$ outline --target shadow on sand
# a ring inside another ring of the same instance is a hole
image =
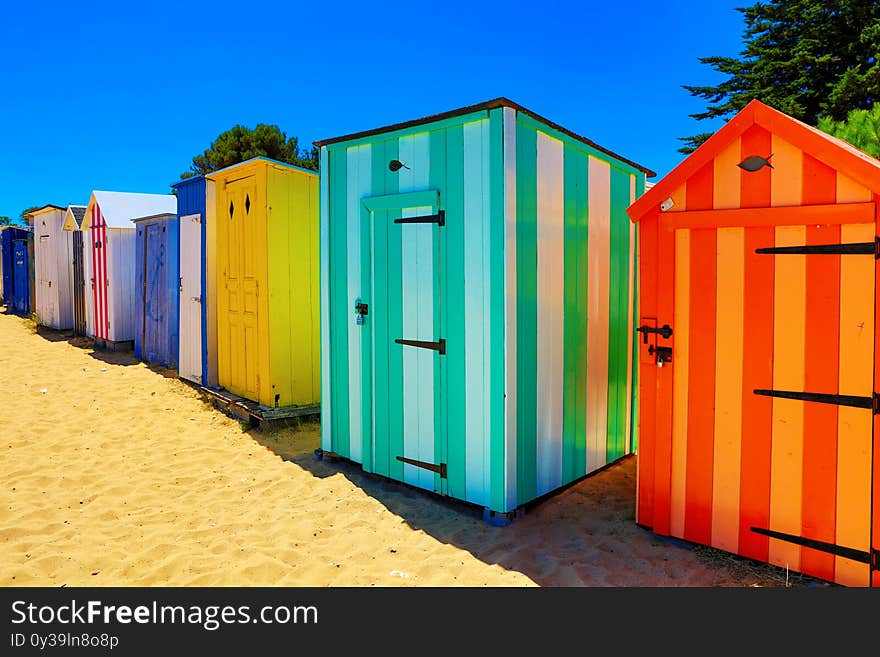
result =
[[[482,508],[364,472],[360,465],[344,459],[315,459],[314,452],[320,445],[319,426],[316,422],[293,419],[255,427],[242,419],[242,429],[252,440],[317,478],[342,476],[415,530],[426,533],[438,541],[458,547],[483,562],[521,573],[541,586],[748,586],[795,587],[828,586],[825,582],[787,572],[783,569],[679,540],[661,537],[635,524],[636,456],[627,456],[603,470],[524,507],[524,514],[507,527],[495,527],[482,520]],[[127,366],[141,363],[132,353],[95,350],[92,340],[39,326],[35,333],[52,342],[66,341],[77,347],[90,350],[88,355],[102,362]],[[177,379],[176,371],[150,364],[148,369],[168,379]]]
[[[72,346],[89,351],[89,356],[104,363],[125,366],[136,365],[142,363],[131,350],[116,351],[97,347],[94,340],[88,337],[76,335],[72,330],[59,330],[40,325],[36,325],[34,330],[35,334],[50,342],[66,342]],[[151,369],[164,376],[169,377],[165,369],[160,367],[149,365]],[[176,371],[172,374],[176,379]]]
[[[786,573],[784,569],[677,539],[662,537],[635,524],[636,455],[628,456],[567,487],[524,506],[523,515],[504,528],[490,525],[482,519],[482,508],[362,471],[361,466],[345,459],[327,458],[316,460],[314,450],[320,446],[319,425],[312,422],[297,425],[294,420],[287,429],[250,428],[245,431],[256,442],[319,478],[341,475],[405,521],[413,529],[423,531],[439,541],[465,550],[485,563],[520,572],[541,586],[828,586],[823,582],[801,575]]]

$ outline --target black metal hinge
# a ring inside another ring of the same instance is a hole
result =
[[[442,479],[447,478],[447,466],[444,462],[438,465],[425,462],[400,456],[396,456],[396,460],[417,467],[429,470],[439,474]]]
[[[843,255],[873,255],[875,259],[880,258],[880,236],[872,242],[814,245],[775,247],[758,248],[755,252],[759,254],[820,254]]]
[[[445,226],[445,210],[440,210],[437,214],[431,215],[426,215],[411,217],[399,218],[394,220],[394,223],[399,224],[426,224],[435,223],[441,226]]]
[[[410,346],[438,351],[440,355],[446,355],[446,340],[441,338],[438,342],[398,339],[393,340],[395,343],[403,345]]]
[[[750,531],[766,536],[846,558],[862,563],[869,564],[872,570],[880,570],[880,550],[873,549],[869,551],[865,551],[838,545],[831,543],[756,527],[751,527]]]
[[[762,389],[754,389],[754,394],[765,396],[845,406],[869,409],[875,414],[880,414],[880,396],[876,392],[871,396],[860,396],[802,392]]]

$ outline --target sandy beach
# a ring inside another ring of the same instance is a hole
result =
[[[130,355],[94,351],[89,340],[36,327],[28,320],[0,312],[0,368],[4,405],[0,483],[0,576],[3,586],[781,586],[825,586],[820,582],[718,551],[660,537],[634,524],[636,456],[631,456],[531,507],[509,527],[491,527],[482,521],[479,509],[364,473],[353,462],[312,459],[320,437],[316,423],[266,432],[224,415],[173,372],[147,366]]]

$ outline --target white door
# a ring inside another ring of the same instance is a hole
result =
[[[37,312],[40,318],[40,323],[46,326],[57,328],[59,324],[57,308],[57,282],[53,283],[56,278],[53,271],[55,262],[54,244],[50,235],[39,235],[39,256],[35,257],[36,299]]]
[[[202,303],[201,294],[202,272],[201,245],[201,216],[197,214],[180,217],[180,280],[179,333],[179,373],[181,377],[202,384]]]

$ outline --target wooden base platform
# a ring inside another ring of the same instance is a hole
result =
[[[264,406],[254,401],[241,397],[222,388],[218,389],[193,384],[202,392],[207,394],[217,406],[231,412],[242,419],[247,419],[260,422],[307,416],[315,416],[320,415],[320,404],[271,408]]]
[[[134,341],[115,341],[99,338],[93,338],[94,348],[100,350],[118,352],[126,352],[134,350]]]

